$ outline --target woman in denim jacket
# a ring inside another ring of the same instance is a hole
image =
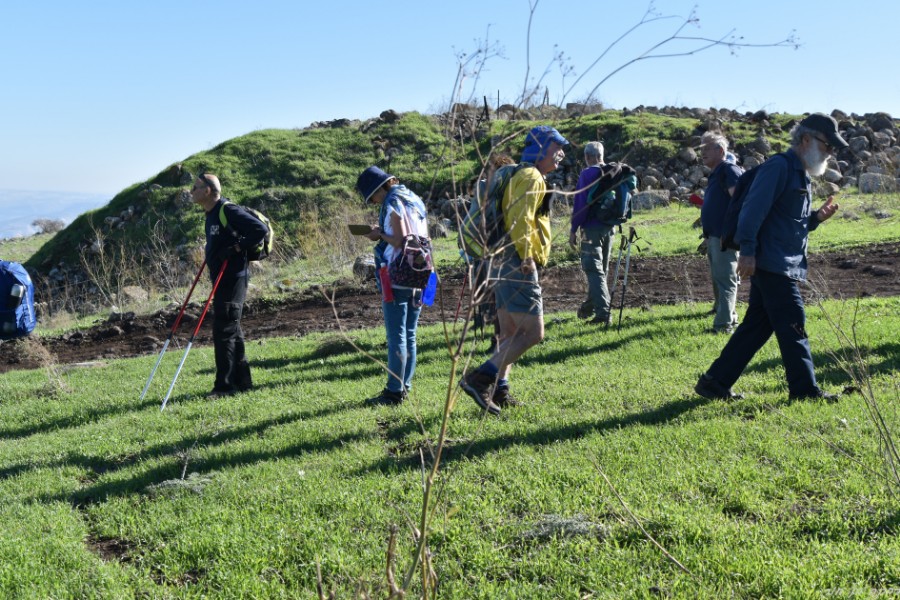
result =
[[[428,237],[425,205],[417,195],[400,183],[398,179],[373,166],[366,169],[358,178],[357,188],[367,204],[380,205],[379,222],[366,237],[378,242],[375,247],[376,272],[391,262],[396,254],[402,250],[404,241],[408,235]],[[382,289],[383,307],[388,350],[388,381],[381,394],[368,400],[375,404],[399,404],[407,397],[416,365],[416,331],[422,304],[422,289],[392,285],[388,282],[391,287],[390,294],[385,294]],[[384,282],[376,276],[377,285],[381,291]]]

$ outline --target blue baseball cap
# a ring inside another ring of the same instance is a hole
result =
[[[567,145],[569,142],[553,127],[543,125],[534,127],[526,136],[525,141],[525,148],[522,155],[522,162],[536,162],[544,158],[549,147],[552,142],[556,142],[560,145]]]

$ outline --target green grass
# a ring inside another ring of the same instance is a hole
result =
[[[24,263],[28,261],[42,246],[53,238],[55,234],[51,233],[47,234],[42,233],[28,236],[0,239],[0,259],[13,262]]]
[[[513,390],[526,404],[483,422],[472,400],[460,396],[450,422],[449,443],[439,483],[442,491],[430,541],[442,598],[723,597],[869,597],[900,586],[897,504],[875,472],[880,471],[879,447],[860,396],[846,396],[836,403],[788,402],[777,347],[772,341],[756,357],[736,387],[747,399],[729,403],[704,401],[691,393],[692,384],[719,352],[725,339],[705,334],[705,307],[681,305],[628,312],[621,332],[586,328],[570,314],[548,315],[546,341],[526,355],[512,371]],[[347,598],[361,588],[385,597],[384,565],[388,527],[398,523],[398,572],[408,565],[413,542],[407,523],[416,522],[421,502],[420,449],[426,457],[437,433],[450,368],[439,326],[420,329],[420,360],[411,403],[398,408],[368,408],[362,401],[383,387],[381,368],[334,338],[318,336],[252,341],[249,346],[257,389],[233,399],[207,400],[203,395],[212,385],[212,350],[193,348],[166,412],[157,407],[182,353],[168,354],[144,403],[137,398],[156,357],[112,361],[100,368],[65,370],[61,389],[42,370],[0,374],[0,596],[12,598],[314,597],[316,563],[321,564],[324,582]],[[857,334],[872,370],[875,389],[894,428],[898,423],[890,404],[897,399],[899,299],[864,299],[859,308]],[[829,356],[835,340],[817,307],[809,307],[809,328],[820,380],[827,389],[838,390],[849,382]],[[597,469],[607,475],[650,534],[694,574],[681,574],[630,522]],[[384,332],[377,328],[351,333],[361,347],[383,359]],[[849,328],[853,306],[828,301],[825,308]],[[116,552],[102,558],[94,547]]]

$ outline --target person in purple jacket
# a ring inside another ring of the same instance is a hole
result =
[[[595,217],[587,203],[587,189],[603,175],[604,147],[600,141],[593,141],[585,144],[584,155],[587,166],[581,173],[576,186],[569,241],[571,248],[576,249],[578,229],[581,229],[581,264],[588,281],[588,295],[578,311],[579,318],[594,317],[589,322],[593,324],[608,324],[610,319],[610,295],[607,283],[607,275],[612,244],[614,225],[603,223]]]
[[[230,395],[253,388],[249,363],[246,358],[244,339],[240,321],[248,286],[249,276],[247,250],[259,244],[268,233],[267,225],[239,206],[221,197],[221,183],[214,174],[200,174],[196,179],[191,191],[192,200],[206,212],[205,231],[206,236],[205,255],[211,279],[214,283],[224,263],[228,261],[213,299],[213,335],[216,369],[215,384],[209,395],[214,397]]]
[[[810,176],[821,176],[827,167],[828,157],[849,145],[838,133],[838,123],[830,116],[815,112],[804,119],[791,130],[791,148],[783,154],[774,156],[762,165],[748,192],[741,209],[735,238],[741,247],[737,270],[741,278],[750,278],[751,286],[748,308],[744,317],[719,356],[699,379],[693,390],[702,397],[726,399],[739,397],[731,388],[754,356],[774,333],[778,341],[791,399],[814,398],[833,399],[837,396],[825,392],[817,385],[809,341],[805,328],[805,310],[798,283],[806,279],[808,233],[835,214],[839,207],[830,196],[818,210],[812,210],[812,193]]]

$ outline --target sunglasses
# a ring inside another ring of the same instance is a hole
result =
[[[204,172],[198,175],[198,177],[206,186],[212,190],[216,189],[214,185]],[[193,190],[199,189],[195,184],[192,189]]]
[[[833,146],[829,143],[821,138],[818,137],[813,135],[812,137],[817,140],[823,144],[827,152],[832,153],[833,153],[834,149],[834,146]]]

